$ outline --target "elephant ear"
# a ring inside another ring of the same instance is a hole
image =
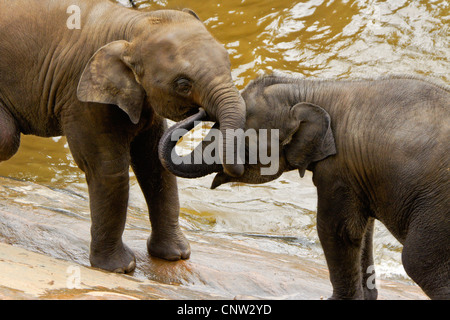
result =
[[[120,40],[109,43],[98,50],[89,61],[81,77],[78,85],[77,94],[78,99],[83,102],[92,102],[116,105],[128,114],[129,118],[134,124],[138,124],[145,96],[145,91],[138,82],[134,73],[124,56],[124,54],[129,43],[123,40]]]
[[[331,122],[329,114],[325,110],[318,106],[308,103],[301,102],[290,108],[290,121],[291,133],[287,139],[283,142],[285,150],[286,159],[291,166],[298,169],[301,177],[303,177],[308,165],[313,162],[319,161],[331,155],[336,154],[335,142],[331,128]]]

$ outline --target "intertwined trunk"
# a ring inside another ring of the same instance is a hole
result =
[[[160,141],[159,154],[162,164],[171,172],[179,177],[192,178],[201,177],[213,172],[223,171],[230,176],[237,177],[242,175],[244,171],[244,166],[236,161],[237,143],[235,140],[234,130],[243,129],[245,122],[245,104],[237,89],[232,85],[231,81],[225,81],[218,85],[211,81],[210,85],[211,89],[202,97],[202,105],[206,110],[200,109],[198,113],[176,124],[167,131]],[[205,120],[215,121],[216,124],[213,129],[220,130],[221,141],[217,141],[208,136],[203,140],[210,142],[204,142],[197,147],[192,153],[184,157],[177,156],[174,148],[180,135],[178,130],[189,130],[193,128],[196,121]],[[220,160],[212,164],[207,164],[201,159],[204,148],[211,143],[214,143],[220,155]],[[234,154],[227,154],[227,150],[234,150]]]
[[[178,155],[175,150],[175,147],[181,135],[190,130],[194,127],[197,121],[208,120],[207,115],[204,109],[200,108],[198,113],[174,125],[167,130],[161,139],[159,145],[159,156],[162,163],[165,168],[177,176],[185,178],[194,178],[201,177],[214,172],[222,171],[222,165],[219,163],[215,163],[208,165],[204,162],[203,156],[205,147],[210,144],[204,142],[205,141],[209,141],[217,146],[218,146],[218,141],[211,141],[211,137],[207,135],[202,143],[199,144],[192,152],[187,155],[183,156]],[[212,129],[217,129],[218,125],[216,124]]]

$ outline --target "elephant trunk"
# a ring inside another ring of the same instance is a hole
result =
[[[238,151],[234,131],[235,130],[244,128],[245,120],[245,103],[238,91],[233,85],[228,86],[223,86],[215,90],[211,90],[209,94],[203,98],[203,105],[207,112],[200,108],[198,113],[172,126],[163,136],[160,141],[159,148],[159,155],[162,163],[165,168],[177,176],[187,178],[197,178],[215,172],[223,171],[228,175],[234,177],[240,177],[244,172],[244,164],[238,163],[235,156]],[[219,125],[221,141],[216,141],[215,131],[211,130],[209,134],[205,137],[203,142],[196,147],[189,155],[182,157],[178,156],[174,149],[178,139],[185,133],[194,127],[194,121],[208,120],[217,122],[213,129],[217,129]],[[214,148],[221,154],[220,161],[216,161],[211,164],[206,164],[203,158],[204,151],[211,143],[215,143]],[[226,153],[231,150],[233,150],[232,156]],[[212,141],[206,143],[204,141]]]
[[[233,86],[214,92],[212,105],[217,106],[217,110],[211,112],[216,118],[219,123],[222,137],[222,161],[223,171],[230,176],[235,177],[243,176],[244,171],[244,167],[243,163],[239,163],[236,155],[238,152],[238,146],[235,140],[236,134],[236,130],[240,129],[244,129],[246,112],[245,102],[235,87]],[[230,150],[234,153],[232,155],[228,154]]]
[[[222,170],[222,167],[220,163],[214,163],[209,165],[204,163],[203,159],[204,149],[210,144],[206,144],[202,141],[190,154],[183,156],[178,155],[175,150],[175,147],[178,141],[181,137],[195,126],[197,121],[207,120],[207,114],[201,107],[198,112],[184,120],[177,123],[168,129],[164,134],[160,140],[158,149],[160,161],[165,168],[177,176],[185,178],[196,178],[204,176],[214,172],[218,172]],[[211,141],[210,137],[207,135],[203,140]]]

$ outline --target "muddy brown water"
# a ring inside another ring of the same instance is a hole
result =
[[[300,77],[345,79],[382,76],[395,73],[432,77],[437,83],[450,84],[449,1],[388,0],[384,1],[369,0],[303,1],[243,0],[209,1],[183,0],[160,0],[156,1],[136,1],[139,10],[174,9],[191,8],[197,13],[211,32],[229,51],[236,85],[241,89],[257,76],[273,72],[294,75]],[[288,172],[274,182],[261,185],[224,185],[214,191],[209,189],[213,175],[193,180],[179,179],[182,228],[191,234],[202,235],[212,247],[224,238],[236,244],[237,251],[252,248],[264,251],[268,258],[281,254],[302,257],[325,267],[325,261],[315,228],[316,192],[309,173],[301,180],[296,172]],[[0,176],[9,177],[42,185],[74,197],[74,201],[49,199],[50,209],[63,215],[68,228],[76,228],[81,220],[88,220],[87,191],[84,175],[75,165],[64,136],[47,139],[23,135],[19,152],[10,160],[0,164]],[[401,264],[401,246],[379,222],[375,235],[375,267],[380,278],[411,282]],[[74,252],[62,255],[57,232],[51,242],[52,234],[50,226],[46,232],[27,230],[26,241],[14,240],[31,249],[40,241],[39,237],[47,237],[38,249],[53,256],[71,259],[86,264],[88,232],[82,229],[87,239],[70,247]],[[131,170],[130,205],[127,226],[127,233],[150,233],[150,227],[145,202]],[[3,187],[3,196],[11,197],[18,203],[28,204],[34,201]],[[230,253],[230,265],[239,266],[239,257]],[[147,272],[138,272],[135,277],[152,277]],[[40,197],[38,206],[46,207],[45,198]],[[128,1],[120,0],[122,4],[127,5]]]

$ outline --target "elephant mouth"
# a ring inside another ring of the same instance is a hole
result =
[[[172,115],[168,116],[169,115],[162,115],[165,117],[170,120],[175,122],[179,122],[185,120],[198,113],[200,108],[202,108],[202,106],[197,104],[192,104],[194,105],[185,106],[181,109],[179,111],[176,115]],[[206,121],[211,121],[209,120],[203,120]]]
[[[203,108],[199,105],[195,105],[193,106],[183,114],[181,118],[184,119],[188,118],[194,115],[199,113],[201,108],[202,110]],[[207,115],[207,114],[204,117],[206,118],[201,120],[203,121],[210,121]]]

